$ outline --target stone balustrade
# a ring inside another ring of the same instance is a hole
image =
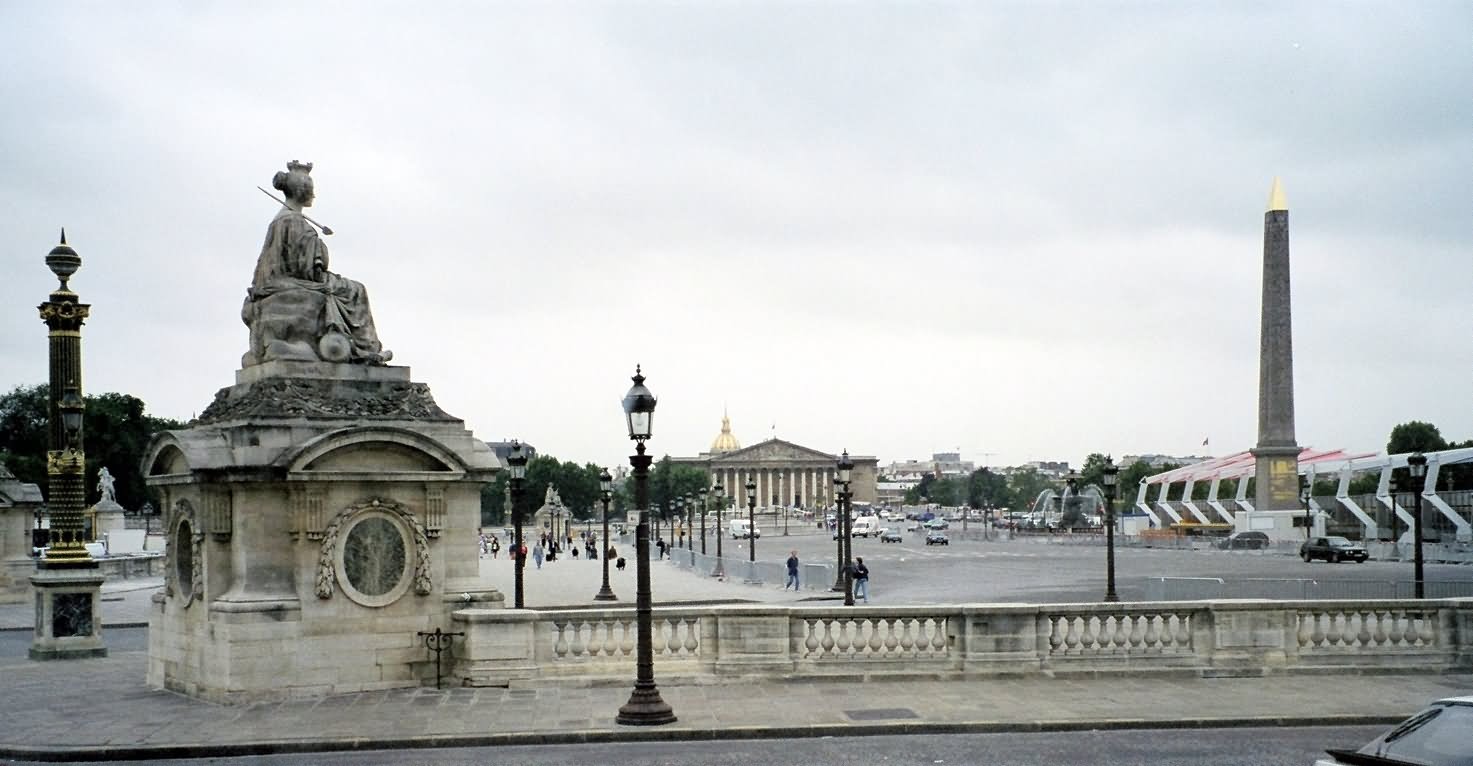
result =
[[[1372,672],[1442,672],[1473,669],[1473,599],[1439,600],[1293,601],[1230,601],[1052,605],[983,604],[889,607],[730,605],[654,608],[652,640],[657,677],[662,683],[709,683],[720,679],[924,676],[958,678],[1026,674],[1048,675],[1170,672],[1217,676],[1337,670]],[[628,607],[548,610],[467,609],[454,612],[452,630],[467,633],[454,647],[454,677],[467,686],[503,686],[558,679],[587,684],[627,681],[633,677],[636,648],[635,609]]]

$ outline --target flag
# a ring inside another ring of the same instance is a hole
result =
[[[1203,443],[1202,441],[1202,446],[1207,446],[1209,445],[1210,437],[1208,438],[1204,438]]]

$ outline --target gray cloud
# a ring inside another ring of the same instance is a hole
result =
[[[273,205],[253,189],[292,157],[317,162],[318,217],[333,226],[334,267],[369,286],[384,342],[484,439],[518,435],[569,459],[616,462],[624,452],[616,406],[634,362],[643,362],[662,403],[656,450],[688,454],[709,445],[725,403],[745,442],[776,433],[815,446],[904,458],[954,446],[993,461],[1080,457],[1092,450],[1193,452],[1207,435],[1218,452],[1250,445],[1254,437],[1261,216],[1271,177],[1283,176],[1292,207],[1299,433],[1302,444],[1376,449],[1395,422],[1428,418],[1453,437],[1473,437],[1473,419],[1459,401],[1473,362],[1463,297],[1473,141],[1473,65],[1463,39],[1473,15],[1462,3],[1383,4],[729,4],[267,4],[234,5],[10,3],[0,10],[0,97],[8,107],[0,124],[0,245],[0,385],[45,379],[45,337],[33,309],[54,282],[40,262],[64,223],[86,262],[73,284],[96,307],[86,335],[89,388],[134,392],[161,414],[187,418],[230,380],[246,341],[238,306]]]

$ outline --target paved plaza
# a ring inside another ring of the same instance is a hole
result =
[[[38,663],[23,658],[32,611],[28,604],[0,606],[0,676],[7,681],[0,702],[0,758],[40,760],[139,758],[469,745],[942,732],[1033,731],[1106,728],[1393,723],[1432,698],[1473,692],[1473,675],[1282,675],[1257,678],[1201,678],[1185,675],[937,680],[924,675],[885,681],[753,681],[749,679],[660,689],[680,719],[675,725],[651,729],[616,726],[612,716],[629,695],[627,685],[548,683],[526,688],[412,689],[340,695],[297,701],[224,707],[149,688],[144,684],[145,654],[142,625],[160,580],[113,580],[103,588],[103,618],[112,636],[108,658]],[[1070,593],[1094,588],[1096,549],[1036,539],[990,542],[957,540],[951,546],[927,549],[908,540],[898,546],[859,539],[854,547],[876,573],[876,602],[926,603],[950,593],[1006,595],[1009,602],[1042,592]],[[652,568],[656,603],[718,601],[796,602],[833,595],[702,577],[663,561]],[[1125,553],[1127,574],[1178,567],[1185,571],[1294,571],[1305,565],[1287,554],[1144,550]],[[598,563],[568,558],[527,571],[528,606],[563,606],[591,603],[601,578]],[[802,557],[833,549],[828,535],[806,534],[759,540],[759,553],[798,549]],[[512,565],[505,559],[482,559],[483,577],[510,592]],[[632,603],[635,573],[632,566],[610,579],[622,603]],[[1402,564],[1333,567],[1333,572],[1362,575]],[[1315,572],[1331,572],[1329,565],[1312,565]]]

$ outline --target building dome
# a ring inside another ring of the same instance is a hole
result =
[[[711,446],[710,453],[715,454],[730,452],[741,449],[741,445],[731,432],[729,417],[724,413],[722,421],[722,426],[720,434],[716,437]]]

